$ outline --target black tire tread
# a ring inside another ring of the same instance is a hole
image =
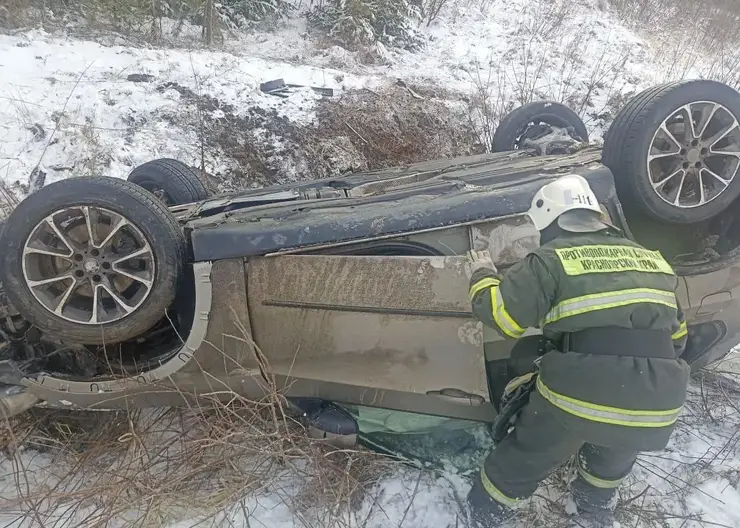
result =
[[[176,159],[166,158],[160,158],[145,163],[135,168],[128,176],[128,181],[139,184],[145,181],[152,181],[161,186],[174,201],[173,205],[202,201],[209,197],[209,193],[195,171],[185,164]]]
[[[617,190],[621,195],[622,200],[637,204],[655,219],[666,222],[692,223],[704,220],[714,215],[705,215],[701,218],[687,215],[679,211],[669,217],[661,216],[646,204],[637,183],[629,179],[636,177],[635,168],[640,161],[637,157],[640,150],[640,145],[649,117],[655,114],[656,108],[664,103],[664,99],[676,90],[688,86],[708,83],[730,88],[721,83],[700,79],[692,79],[661,84],[647,89],[633,97],[618,114],[607,133],[602,154],[602,161],[613,173]]]
[[[164,203],[153,194],[133,183],[113,178],[92,176],[88,177],[76,177],[50,184],[29,196],[19,204],[7,220],[8,229],[2,240],[4,251],[0,258],[0,279],[12,304],[30,322],[56,338],[82,344],[112,344],[139,336],[158,322],[174,299],[182,278],[184,264],[187,258],[187,245],[181,228]],[[113,209],[123,196],[152,211],[153,215],[151,219],[130,218],[155,247],[152,236],[141,222],[146,221],[156,221],[163,231],[159,237],[162,241],[171,240],[174,244],[174,250],[165,254],[166,260],[157,262],[156,291],[152,291],[137,312],[120,321],[97,326],[79,325],[57,318],[51,314],[32,297],[22,278],[19,252],[30,231],[23,232],[26,224],[32,230],[38,221],[54,210],[79,205],[90,205],[90,187],[96,187],[107,202],[106,206]],[[64,197],[69,194],[80,198],[60,202],[59,196]]]
[[[512,151],[515,131],[521,130],[535,115],[548,113],[554,114],[570,123],[577,133],[584,141],[588,141],[588,133],[584,123],[576,113],[565,105],[552,101],[534,101],[516,108],[505,116],[501,121],[495,131],[492,140],[494,152]]]
[[[654,94],[660,91],[664,88],[665,84],[654,86],[639,93],[629,100],[616,116],[605,136],[604,147],[602,153],[602,158],[607,166],[611,164],[619,163],[620,159],[619,154],[627,131],[622,123],[629,122],[633,115],[643,107],[645,102],[650,100]]]
[[[680,82],[672,82],[654,86],[641,92],[631,99],[618,114],[611,125],[606,136],[602,153],[602,163],[612,171],[615,179],[615,185],[620,192],[632,194],[631,193],[622,176],[624,172],[624,145],[631,128],[631,124],[635,119],[656,96],[662,92],[669,90],[676,86]]]

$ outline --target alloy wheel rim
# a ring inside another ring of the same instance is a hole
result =
[[[138,227],[119,213],[98,206],[73,206],[58,210],[41,220],[34,228],[24,244],[22,258],[23,277],[26,285],[36,300],[53,315],[77,324],[96,325],[117,322],[134,312],[146,301],[152,290],[156,268],[155,258],[151,245]]]
[[[647,161],[648,174],[653,191],[665,202],[681,209],[689,209],[702,206],[714,200],[723,194],[734,180],[740,167],[740,128],[736,116],[722,104],[706,101],[697,101],[683,105],[662,121],[653,136],[648,150]]]

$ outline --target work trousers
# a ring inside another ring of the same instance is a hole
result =
[[[529,403],[524,407],[519,415],[514,429],[486,458],[478,478],[469,497],[471,509],[492,509],[494,514],[501,515],[501,511],[532,495],[540,482],[550,475],[553,471],[576,455],[578,475],[572,486],[573,499],[581,512],[597,512],[611,510],[618,486],[631,471],[638,453],[633,449],[597,446],[587,443],[576,432],[566,429],[557,418],[558,410],[535,391],[531,394]]]

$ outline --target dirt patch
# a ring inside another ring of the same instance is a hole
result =
[[[179,93],[182,101],[190,110],[185,117],[197,132],[204,150],[218,157],[226,157],[231,161],[228,168],[222,170],[216,176],[223,190],[248,187],[257,184],[266,184],[280,179],[280,176],[269,161],[272,139],[279,137],[292,138],[295,134],[295,128],[290,122],[275,111],[270,111],[257,107],[250,107],[244,115],[238,115],[234,105],[221,103],[218,99],[205,95],[197,94],[189,88],[172,82],[158,86],[158,90],[162,92],[171,89]],[[182,125],[183,116],[176,114],[165,114],[160,117],[170,123]]]
[[[339,176],[353,171],[375,169],[438,158],[465,155],[482,151],[476,136],[470,128],[463,108],[444,100],[430,97],[431,89],[425,91],[399,86],[389,87],[381,91],[360,90],[345,93],[341,97],[316,101],[316,119],[311,124],[297,124],[274,109],[253,106],[243,110],[207,95],[201,95],[177,83],[167,83],[159,86],[159,91],[172,90],[178,91],[184,104],[183,113],[160,115],[162,119],[182,126],[184,118],[200,138],[204,157],[217,160],[214,177],[221,190],[233,190],[292,181]]]
[[[467,118],[463,110],[445,100],[419,94],[420,90],[410,89],[404,86],[395,86],[380,92],[365,90],[350,92],[339,100],[322,103],[318,111],[318,133],[323,139],[346,137],[364,161],[362,169],[375,169],[433,159],[467,155],[480,152],[481,148],[474,133],[467,124]]]

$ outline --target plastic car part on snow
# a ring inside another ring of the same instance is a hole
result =
[[[606,136],[602,161],[613,173],[621,201],[627,206],[634,205],[655,219],[670,223],[689,224],[709,219],[719,214],[740,196],[740,126],[740,94],[726,85],[710,80],[694,80],[663,84],[650,88],[632,98],[616,117]]]
[[[26,411],[38,403],[40,399],[31,393],[24,387],[13,385],[6,385],[0,384],[0,420],[4,420],[22,413]]]
[[[0,278],[10,301],[25,319],[56,338],[82,344],[109,344],[124,341],[141,335],[163,318],[174,298],[181,279],[186,253],[186,244],[181,229],[164,204],[135,184],[111,178],[81,177],[50,184],[23,200],[7,220],[2,240],[4,250],[0,258]]]
[[[565,136],[573,142],[588,142],[588,132],[581,118],[572,110],[566,106],[556,102],[548,101],[536,101],[525,104],[511,112],[502,119],[494,134],[492,142],[494,152],[503,152],[523,148],[522,141],[541,139],[541,136],[555,133],[557,128],[564,130],[565,134],[557,134],[561,136]]]
[[[128,181],[136,184],[146,189],[154,194],[168,206],[180,205],[206,200],[210,195],[196,172],[186,164],[174,159],[162,158],[145,163],[135,168],[128,177]]]

